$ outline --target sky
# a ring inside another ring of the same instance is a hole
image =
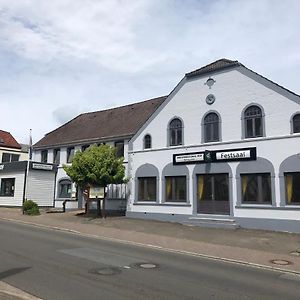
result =
[[[222,58],[237,60],[249,68],[287,88],[300,95],[300,1],[294,0],[127,0],[0,0],[0,129],[8,131],[21,143],[29,143],[29,130],[32,129],[33,142],[37,142],[48,132],[53,130],[81,113],[106,109],[169,94],[186,73]]]

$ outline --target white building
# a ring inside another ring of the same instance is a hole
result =
[[[132,179],[129,185],[131,191],[127,205],[127,216],[217,226],[232,226],[300,232],[300,96],[252,71],[236,61],[222,59],[200,69],[187,73],[155,112],[129,141],[128,167],[129,175]]]
[[[30,162],[28,166],[28,161],[17,161],[15,162],[0,163],[0,206],[21,207],[26,199],[28,200],[32,200],[37,203],[39,207],[53,207],[54,201],[55,180],[57,168],[54,164],[42,164],[38,162]],[[26,170],[29,165],[29,171]]]
[[[60,127],[49,133],[34,145],[34,160],[44,163],[53,163],[59,166],[56,180],[55,207],[62,207],[63,202],[66,201],[66,208],[84,208],[84,199],[80,190],[76,191],[75,186],[65,172],[63,168],[63,164],[71,164],[75,151],[83,151],[92,144],[106,144],[117,147],[117,156],[124,156],[124,164],[127,171],[128,161],[128,142],[138,130],[161,104],[166,97],[161,97],[145,101],[116,108],[100,111],[82,114],[73,119]],[[126,185],[110,185],[108,192],[108,200],[106,204],[106,209],[112,211],[121,210],[125,211],[128,191]]]

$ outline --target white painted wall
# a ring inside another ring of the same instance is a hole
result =
[[[241,125],[241,115],[244,108],[251,103],[255,103],[261,105],[264,109],[265,114],[266,134],[269,137],[286,135],[290,135],[290,118],[295,112],[300,111],[299,104],[292,101],[235,70],[211,76],[217,81],[210,90],[206,84],[208,77],[187,81],[172,99],[146,128],[140,134],[135,140],[133,144],[133,151],[143,150],[143,139],[146,134],[150,134],[152,137],[153,148],[165,148],[167,145],[167,126],[170,120],[176,116],[180,117],[184,123],[184,145],[197,145],[201,143],[201,122],[203,117],[208,111],[213,110],[217,111],[221,115],[222,123],[222,141],[240,141],[242,136]],[[216,100],[213,105],[207,105],[205,99],[208,94],[215,94]],[[284,106],[284,114],[282,109]]]
[[[12,172],[4,174],[1,173],[0,182],[1,185],[1,179],[6,178],[15,178],[15,187],[14,196],[12,197],[6,197],[0,196],[0,206],[22,206],[23,202],[24,181],[25,176],[25,172],[24,171],[20,172]]]
[[[267,159],[272,162],[275,170],[275,188],[276,206],[280,206],[280,191],[278,175],[281,162],[290,156],[300,153],[300,134],[291,134],[290,119],[293,114],[300,111],[300,105],[235,70],[210,75],[216,82],[210,90],[205,84],[208,76],[187,81],[163,108],[141,132],[133,140],[129,161],[130,182],[130,197],[128,203],[127,210],[133,212],[161,213],[170,214],[186,214],[191,215],[195,209],[195,203],[192,184],[193,180],[192,176],[195,165],[187,165],[189,172],[189,199],[192,207],[183,206],[147,205],[134,205],[135,200],[135,172],[142,165],[146,163],[156,166],[159,170],[160,182],[159,186],[160,204],[163,200],[161,175],[163,168],[172,161],[174,153],[187,153],[207,150],[230,149],[252,147],[257,147],[257,156]],[[232,196],[234,211],[234,216],[253,218],[277,218],[293,220],[300,220],[300,211],[292,208],[286,210],[262,209],[236,209],[237,199],[236,162],[230,162],[233,175],[232,184],[233,191]],[[266,137],[251,139],[242,139],[242,110],[251,103],[258,104],[263,107],[265,115],[264,119],[266,132]],[[213,143],[201,143],[201,124],[203,116],[210,110],[216,111],[220,114],[222,122],[221,131],[222,141]],[[167,147],[167,127],[170,120],[176,116],[181,118],[184,123],[184,146]],[[152,149],[143,151],[143,139],[146,134],[150,134],[152,138]],[[213,105],[207,105],[205,99],[208,94],[214,94],[217,99]]]

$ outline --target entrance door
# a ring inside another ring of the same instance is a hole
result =
[[[197,177],[197,213],[214,214],[230,214],[229,195],[229,181],[228,174],[198,174]]]

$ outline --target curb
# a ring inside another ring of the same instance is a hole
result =
[[[50,230],[60,231],[70,233],[76,235],[80,235],[86,237],[115,242],[147,248],[149,248],[167,252],[180,254],[197,257],[229,263],[252,267],[255,268],[286,273],[295,275],[300,277],[300,271],[289,270],[287,269],[260,264],[253,263],[245,261],[232,259],[223,257],[204,254],[189,251],[167,248],[160,246],[149,244],[147,244],[131,241],[114,238],[102,236],[91,234],[82,233],[79,231],[74,230],[55,226],[47,225],[15,219],[0,217],[1,220],[22,224],[29,225]]]

